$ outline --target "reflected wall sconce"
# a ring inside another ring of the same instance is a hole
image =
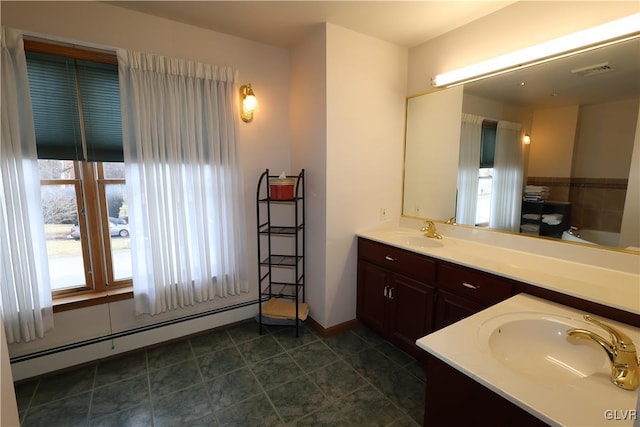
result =
[[[249,84],[240,86],[240,111],[241,119],[245,122],[251,122],[253,119],[254,112],[257,111],[258,105],[257,99],[251,87],[251,84]]]
[[[526,132],[522,138],[523,144],[528,145],[531,143],[531,139],[529,134],[527,133]]]
[[[472,65],[437,75],[430,80],[433,87],[449,87],[471,82],[515,70],[524,68],[606,46],[626,41],[640,37],[640,13],[632,15],[539,44]]]

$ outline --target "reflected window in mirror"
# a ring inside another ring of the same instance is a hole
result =
[[[480,156],[478,188],[475,226],[488,227],[491,213],[491,199],[493,183],[495,150],[496,140],[497,122],[486,120],[482,123],[480,143]]]

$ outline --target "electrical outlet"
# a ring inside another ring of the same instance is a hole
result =
[[[387,209],[385,208],[380,208],[380,221],[385,221],[387,218]]]

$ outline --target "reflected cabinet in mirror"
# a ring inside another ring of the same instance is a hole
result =
[[[407,98],[403,215],[440,220],[456,217],[456,223],[523,234],[639,251],[640,245],[640,64],[640,38],[463,85]]]

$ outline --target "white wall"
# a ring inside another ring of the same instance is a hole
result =
[[[505,103],[491,99],[479,97],[468,93],[464,93],[463,98],[462,112],[481,116],[490,120],[504,120],[523,124],[523,130],[529,133],[531,129],[532,111],[525,107]]]
[[[405,151],[403,211],[405,215],[442,220],[456,216],[457,168],[450,168],[450,164],[458,164],[461,129],[461,118],[463,102],[463,90],[462,85],[444,90],[436,91],[425,96],[410,97],[407,101]]]
[[[408,49],[404,48],[331,24],[327,24],[327,172],[327,202],[326,277],[325,326],[329,327],[355,318],[356,282],[356,246],[355,231],[380,225],[380,208],[385,208],[389,220],[399,218],[401,201],[404,119]]]
[[[195,308],[152,318],[135,316],[131,300],[110,304],[114,331],[123,330],[169,318],[218,307],[223,303],[248,301],[257,298],[257,271],[255,221],[255,195],[257,179],[261,172],[268,167],[274,170],[286,170],[290,167],[289,144],[289,56],[286,50],[147,15],[100,2],[1,2],[2,25],[64,39],[106,47],[120,47],[214,64],[231,66],[238,69],[240,83],[251,82],[261,105],[252,123],[248,124],[238,121],[238,137],[245,190],[247,229],[247,261],[252,292],[235,298],[219,299],[209,304],[202,304]],[[110,331],[107,305],[54,314],[55,330],[43,339],[28,344],[10,345],[10,354],[14,356],[103,335]],[[180,333],[185,334],[197,332],[189,327]],[[243,319],[251,315],[243,312]],[[226,318],[226,323],[235,320]],[[218,326],[210,322],[211,327]]]
[[[290,104],[295,107],[290,111],[291,147],[291,156],[292,170],[305,169],[306,191],[306,282],[306,295],[311,317],[322,325],[326,325],[327,320],[325,307],[326,259],[325,245],[327,230],[327,217],[326,213],[327,197],[327,158],[326,149],[327,131],[326,126],[327,112],[326,75],[326,25],[319,25],[316,29],[303,40],[297,43],[291,53],[290,76]]]
[[[13,377],[9,361],[9,356],[5,332],[2,319],[0,316],[0,425],[8,427],[16,427],[20,425],[16,398],[14,388]]]
[[[354,232],[381,224],[379,209],[386,208],[389,221],[400,216],[404,113],[404,95],[406,88],[407,49],[403,48],[330,24],[323,24],[293,48],[291,55],[291,103],[292,155],[292,169],[306,168],[307,173],[307,297],[313,319],[326,328],[354,319],[356,303],[356,250]]]
[[[408,94],[415,94],[430,89],[430,79],[437,74],[469,65],[564,35],[568,34],[639,12],[638,1],[520,1],[443,35],[410,50],[409,57]]]

